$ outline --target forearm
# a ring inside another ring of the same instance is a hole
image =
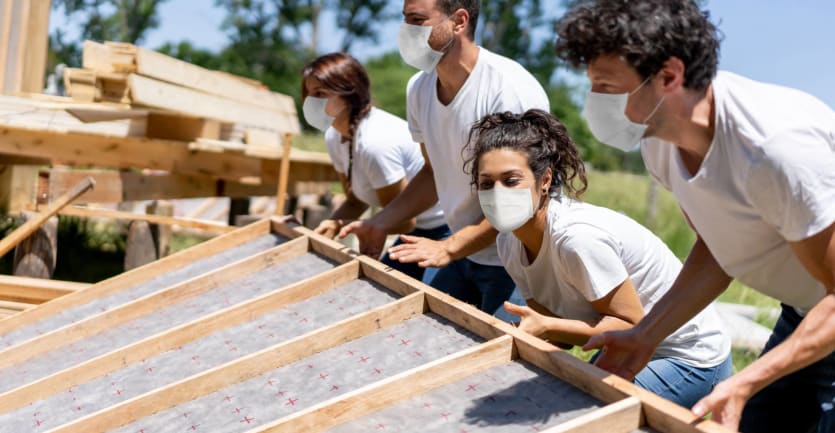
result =
[[[835,294],[829,293],[806,315],[790,337],[744,369],[733,378],[737,386],[742,387],[749,395],[753,395],[767,385],[784,376],[809,365],[821,359],[835,351]]]
[[[358,219],[368,208],[367,204],[355,198],[346,199],[331,215],[330,219],[341,221]]]
[[[370,222],[385,229],[389,233],[402,233],[401,229],[418,215],[433,206],[437,201],[437,195],[433,173],[424,166],[408,184],[404,190],[396,197],[380,212],[371,218]]]
[[[609,316],[605,316],[595,323],[590,323],[585,321],[550,317],[547,318],[545,323],[546,331],[541,337],[549,341],[574,345],[582,346],[593,336],[605,332],[622,330],[631,328],[633,324],[619,318]]]
[[[731,278],[721,268],[702,240],[698,238],[673,285],[652,309],[650,313],[635,326],[638,330],[656,345],[705,308],[723,292],[731,282]]]
[[[479,223],[474,225],[467,226],[456,232],[444,240],[444,247],[452,259],[455,260],[466,257],[479,251],[487,247],[495,242],[498,232],[485,219]]]

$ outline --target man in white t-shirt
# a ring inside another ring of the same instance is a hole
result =
[[[819,432],[835,432],[835,187],[835,112],[814,97],[795,90],[756,82],[730,73],[716,72],[719,47],[716,28],[692,0],[600,0],[583,2],[565,15],[558,25],[557,55],[574,66],[585,66],[592,86],[583,112],[594,135],[603,142],[628,151],[641,141],[643,158],[649,172],[674,194],[698,238],[675,284],[646,317],[632,330],[599,335],[586,346],[607,348],[596,364],[628,378],[641,369],[660,341],[716,298],[734,278],[784,302],[783,312],[760,359],[726,381],[691,409],[697,417],[712,412],[713,420],[746,432],[805,432],[816,425]]]
[[[353,223],[342,230],[341,237],[354,232],[359,238],[361,251],[373,257],[380,255],[388,229],[415,216],[438,200],[453,235],[441,241],[402,235],[405,244],[390,249],[389,257],[405,262],[416,262],[422,267],[443,267],[429,284],[490,313],[494,313],[513,292],[514,284],[502,266],[495,248],[496,232],[484,218],[474,191],[464,170],[464,150],[472,124],[487,114],[508,111],[520,113],[532,108],[550,111],[546,92],[532,75],[516,62],[488,51],[475,44],[474,35],[480,4],[479,0],[405,0],[403,9],[404,21],[398,40],[401,54],[406,62],[422,70],[410,80],[407,91],[408,121],[413,139],[421,144],[426,163],[401,194],[382,211],[368,220]]]

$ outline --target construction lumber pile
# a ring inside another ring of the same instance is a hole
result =
[[[298,134],[301,129],[292,97],[268,91],[261,83],[222,72],[209,70],[168,56],[127,43],[85,41],[83,49],[83,68],[67,68],[64,73],[64,81],[67,92],[77,102],[102,102],[128,105],[132,110],[147,110],[146,132],[148,137],[190,141],[192,150],[247,152],[265,157],[280,156],[281,139],[287,134]]]

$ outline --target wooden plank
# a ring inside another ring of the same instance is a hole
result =
[[[106,431],[159,411],[196,398],[304,358],[311,355],[369,334],[380,329],[391,326],[423,313],[425,306],[423,294],[417,293],[410,296],[277,345],[126,401],[51,430],[51,433],[65,433],[83,431]]]
[[[260,87],[257,82],[222,72],[209,70],[157,52],[126,44],[111,43],[101,44],[86,40],[83,49],[83,67],[106,72],[132,72],[207,93],[289,114],[295,115],[295,106],[293,100],[288,96],[275,93]]]
[[[128,82],[132,103],[138,105],[158,108],[191,115],[219,120],[266,129],[273,129],[282,132],[296,134],[300,133],[300,129],[296,115],[282,113],[230,99],[205,93],[135,74],[131,74],[128,78]]]
[[[89,170],[54,168],[40,172],[45,179],[37,193],[39,197],[54,197],[63,193],[78,179],[89,175],[97,181],[97,188],[83,196],[77,203],[113,203],[148,200],[160,200],[180,198],[227,197],[246,197],[273,194],[275,188],[271,185],[249,185],[236,182],[219,180],[209,176],[170,174],[145,174],[133,171],[99,170],[95,169]],[[189,218],[196,218],[193,214]]]
[[[287,194],[287,186],[289,177],[291,148],[292,140],[292,135],[288,134],[284,138],[283,154],[281,158],[281,163],[279,175],[275,214],[277,215],[281,215],[285,214],[285,206]]]
[[[56,298],[70,294],[82,289],[88,288],[92,284],[81,283],[16,276],[0,275],[0,298],[12,301],[34,304],[38,304],[49,301]]]
[[[39,158],[48,158],[55,164],[123,168],[155,169],[186,174],[207,175],[235,181],[261,175],[262,160],[245,155],[192,152],[182,142],[136,137],[111,137],[88,133],[47,131],[31,127],[9,126],[0,123],[0,153],[8,153]]]
[[[74,216],[89,218],[105,218],[135,221],[145,221],[152,224],[170,225],[216,232],[227,233],[236,230],[236,227],[210,221],[186,218],[182,217],[173,217],[151,214],[142,214],[98,208],[89,208],[76,206],[72,206],[64,209],[57,213],[61,215]]]
[[[0,165],[0,210],[10,213],[18,213],[25,208],[26,205],[35,203],[36,199],[37,179],[38,167],[26,165]],[[67,190],[72,187],[68,186]]]
[[[171,114],[153,113],[148,113],[147,130],[146,136],[150,138],[155,138],[182,141],[193,141],[201,138],[217,140],[221,138],[221,130],[222,123],[216,120],[181,116]]]
[[[36,304],[19,302],[14,301],[4,300],[0,296],[0,309],[10,310],[18,312],[26,310],[32,308],[36,306]]]
[[[230,264],[208,273],[145,296],[134,301],[86,319],[41,335],[32,339],[0,351],[0,369],[8,367],[54,349],[83,339],[150,313],[162,307],[199,295],[219,286],[236,280],[249,273],[261,270],[271,265],[297,257],[308,251],[308,240],[304,238],[297,238],[266,251]]]
[[[128,365],[176,348],[213,333],[254,319],[265,314],[318,295],[357,278],[359,274],[359,262],[350,262],[286,287],[279,291],[275,291],[238,305],[227,308],[116,350],[4,393],[0,393],[0,413],[8,412],[33,402],[55,394],[75,385],[80,384]]]
[[[88,190],[93,188],[95,184],[94,179],[87,177],[79,183],[70,191],[60,197],[35,217],[31,219],[16,229],[10,234],[0,240],[0,256],[4,255],[22,241],[37,230],[46,221],[64,207]]]
[[[24,57],[23,59],[21,81],[19,90],[26,92],[42,92],[45,86],[45,79],[47,55],[49,23],[49,16],[52,2],[48,0],[31,0],[24,2],[28,5],[24,24],[25,30],[25,35],[22,39],[21,48]]]
[[[617,433],[631,433],[642,425],[641,401],[635,397],[628,397],[587,414],[575,418],[546,430],[542,433],[587,433],[594,432]]]
[[[179,268],[194,261],[211,256],[225,250],[270,233],[271,226],[269,221],[261,221],[202,243],[199,248],[193,248],[187,249],[143,267],[118,275],[87,288],[61,297],[20,314],[10,319],[0,322],[0,335],[9,332],[17,328],[35,323],[45,318],[59,313],[64,310],[82,305],[101,297],[107,296]],[[294,233],[287,233],[291,238],[299,235]],[[0,289],[5,290],[11,289],[3,288],[0,284]]]
[[[490,341],[369,385],[357,390],[313,406],[265,425],[252,429],[248,433],[265,432],[318,432],[355,419],[390,405],[455,381],[461,378],[511,361],[513,357],[513,342],[511,337],[503,336]]]

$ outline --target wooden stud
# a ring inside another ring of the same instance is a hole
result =
[[[287,185],[289,177],[292,135],[288,134],[285,137],[283,148],[283,154],[281,158],[281,164],[276,197],[276,215],[283,215],[285,212],[285,208],[287,192]]]
[[[36,306],[35,304],[27,303],[12,301],[4,300],[0,300],[0,309],[11,310],[18,312],[26,310],[32,308]]]
[[[265,425],[252,429],[247,433],[310,432],[320,432],[335,426],[355,419],[390,405],[455,381],[464,376],[470,375],[510,362],[513,356],[512,337],[503,336],[471,348],[467,349],[366,386],[357,390],[313,406]]]
[[[249,273],[258,271],[277,263],[297,257],[308,251],[308,239],[299,237],[264,252],[244,259],[143,297],[105,312],[41,335],[32,339],[0,351],[0,369],[8,367],[54,349],[83,339],[150,313],[162,307],[199,295],[219,286],[236,280]]]
[[[140,214],[129,212],[118,211],[107,209],[72,206],[57,212],[61,215],[75,216],[89,218],[108,218],[135,221],[144,221],[153,224],[170,225],[217,232],[226,233],[236,230],[236,227],[209,221],[149,214]]]
[[[82,305],[97,299],[126,289],[138,284],[179,268],[194,261],[214,255],[227,249],[235,247],[261,236],[270,234],[270,224],[267,220],[260,223],[255,223],[231,233],[212,239],[201,244],[199,248],[193,248],[182,251],[158,261],[151,265],[118,275],[83,290],[78,290],[20,314],[12,318],[0,322],[0,335],[9,332],[17,328],[35,323],[45,318],[59,313],[64,310]],[[53,287],[49,286],[35,285],[31,280],[28,287],[37,287],[40,292],[51,295]],[[4,277],[0,277],[0,290],[7,292],[14,287],[3,287]],[[60,285],[54,290],[59,291],[67,287]],[[288,237],[297,237],[297,234],[287,233]],[[68,290],[79,286],[71,286]],[[14,284],[17,279],[9,283]]]
[[[106,431],[187,401],[191,400],[288,364],[376,331],[402,322],[423,313],[425,306],[422,292],[410,296],[277,345],[123,402],[51,430],[50,433],[65,433],[83,431]]]
[[[0,256],[4,255],[20,242],[36,231],[38,227],[64,207],[94,186],[95,182],[90,178],[87,178],[74,187],[71,191],[59,198],[35,217],[31,219],[2,239],[0,239]]]
[[[38,167],[29,165],[0,165],[0,210],[4,210],[8,213],[17,213],[24,209],[26,205],[31,204],[36,202]],[[5,155],[0,155],[5,162],[6,159]],[[68,184],[67,189],[72,188]],[[8,162],[12,162],[10,157]]]
[[[642,423],[641,401],[635,397],[628,397],[599,409],[562,423],[546,430],[542,433],[589,433],[594,432],[617,433],[631,433],[640,427]]]
[[[62,296],[70,294],[82,289],[89,288],[91,284],[52,280],[15,276],[0,275],[0,298],[7,300],[18,302],[34,304],[38,304],[49,301]]]
[[[5,413],[87,381],[166,351],[171,350],[213,333],[254,319],[265,314],[318,295],[357,278],[359,274],[359,266],[357,262],[350,262],[332,269],[244,303],[224,309],[161,333],[146,338],[140,341],[110,352],[4,393],[0,393],[0,413]]]

